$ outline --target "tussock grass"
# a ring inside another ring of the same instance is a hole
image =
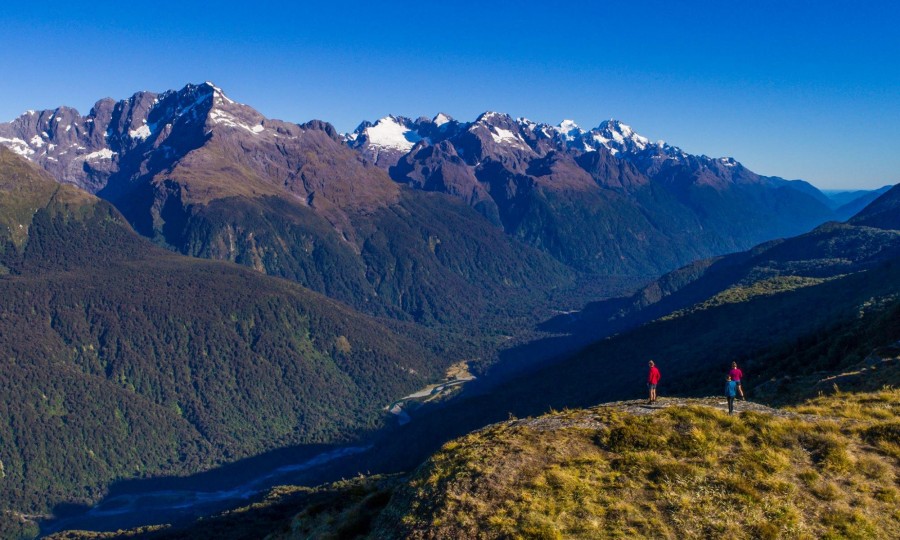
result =
[[[654,414],[635,415],[615,406],[550,414],[563,427],[546,431],[547,418],[503,423],[448,443],[416,472],[406,486],[400,488],[380,518],[373,537],[459,538],[900,538],[900,513],[897,508],[900,461],[897,415],[900,392],[887,388],[876,393],[819,397],[782,416],[749,411],[733,417],[706,406],[669,407]]]

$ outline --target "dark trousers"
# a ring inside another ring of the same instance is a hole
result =
[[[733,396],[727,396],[727,398],[729,414],[732,414],[734,409],[733,404],[734,406],[734,401],[735,397]]]

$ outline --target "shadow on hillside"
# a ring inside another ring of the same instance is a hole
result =
[[[280,449],[225,465],[211,470],[184,477],[166,477],[126,480],[112,484],[107,495],[93,506],[67,503],[57,505],[53,511],[54,518],[41,523],[41,535],[72,529],[108,531],[158,524],[183,524],[243,504],[260,497],[271,487],[288,484],[313,486],[342,476],[355,474],[355,457],[369,450],[370,446],[344,446],[317,444]]]
[[[500,361],[489,370],[489,378],[496,383],[554,364],[603,339],[629,331],[669,313],[698,303],[733,285],[743,275],[741,264],[749,257],[743,253],[729,257],[699,261],[650,282],[626,295],[589,303],[579,310],[554,316],[535,326],[537,331],[549,335],[501,351],[498,356]]]

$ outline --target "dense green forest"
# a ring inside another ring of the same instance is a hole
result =
[[[347,241],[320,215],[299,203],[275,196],[255,198],[229,197],[190,207],[166,222],[179,232],[157,239],[192,256],[229,260],[271,275],[285,277],[367,313],[432,325],[503,326],[509,319],[529,314],[530,307],[545,301],[550,292],[572,286],[578,274],[540,251],[510,240],[501,229],[485,226],[477,212],[446,195],[402,192],[397,203],[366,213],[352,214],[354,239]]]
[[[385,325],[289,281],[268,277],[237,265],[176,256],[135,235],[112,206],[67,186],[60,186],[5,150],[0,150],[4,216],[11,220],[1,235],[4,275],[0,277],[0,348],[3,352],[0,391],[0,460],[4,464],[0,495],[3,508],[41,513],[58,501],[92,501],[115,479],[193,473],[221,463],[293,444],[343,441],[380,426],[383,418],[382,406],[438,377],[455,357],[453,351],[434,352],[443,346],[437,334],[393,322]],[[8,231],[26,231],[18,237]]]

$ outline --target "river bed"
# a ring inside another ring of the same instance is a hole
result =
[[[114,531],[118,529],[149,525],[178,523],[191,520],[237,506],[277,485],[290,484],[301,474],[335,461],[368,451],[372,446],[347,446],[321,453],[301,462],[278,466],[251,479],[216,489],[204,489],[201,485],[208,482],[198,479],[196,487],[182,486],[177,489],[148,489],[110,495],[95,505],[41,522],[41,534],[45,535],[64,530]]]

